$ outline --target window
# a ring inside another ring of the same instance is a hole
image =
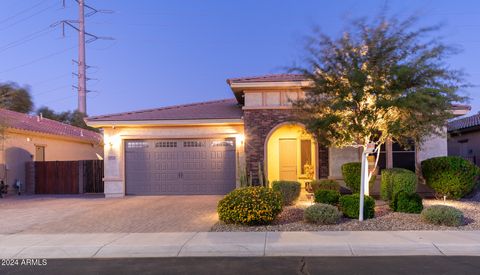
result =
[[[127,143],[127,148],[131,149],[134,148],[148,148],[148,146],[147,142],[143,141],[130,141],[128,142]]]
[[[225,140],[223,141],[212,141],[212,147],[233,147],[234,145],[234,141],[232,140]]]
[[[173,141],[158,141],[160,142],[156,142],[155,145],[156,148],[160,148],[173,147],[177,147],[177,142]]]
[[[183,147],[204,147],[206,146],[206,142],[204,141],[184,141],[183,143]]]
[[[311,144],[311,140],[301,140],[301,174],[306,174],[305,167],[305,165],[309,164],[310,166],[312,163]]]

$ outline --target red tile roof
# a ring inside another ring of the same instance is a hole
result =
[[[227,79],[227,83],[230,85],[233,83],[241,83],[262,82],[285,82],[300,81],[304,81],[308,79],[303,75],[301,74],[271,74],[269,75],[268,75],[249,77],[233,78]]]
[[[95,143],[100,143],[103,139],[102,135],[98,133],[52,120],[22,113],[12,111],[0,108],[0,119],[8,128],[12,128],[22,130],[60,136],[73,138]]]
[[[449,122],[447,127],[448,131],[455,131],[473,127],[478,126],[480,126],[480,113],[477,113],[477,114],[467,117],[455,120]]]
[[[184,120],[207,119],[240,119],[243,115],[243,111],[235,99],[223,99],[225,100],[220,100],[180,105],[137,111],[97,116],[87,118],[87,121],[93,122],[98,121],[130,121],[153,120]]]

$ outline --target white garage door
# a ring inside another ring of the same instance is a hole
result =
[[[125,142],[126,184],[126,194],[133,195],[175,195],[198,194],[226,194],[235,188],[235,139],[191,139],[173,140],[129,140]]]

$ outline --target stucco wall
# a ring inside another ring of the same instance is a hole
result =
[[[329,178],[336,179],[341,179],[343,178],[341,170],[341,166],[345,163],[350,162],[356,162],[360,161],[358,154],[358,149],[352,147],[340,148],[330,147],[329,150]]]
[[[447,133],[446,128],[444,128],[441,135],[433,135],[426,139],[426,141],[422,144],[421,149],[417,152],[419,162],[433,157],[445,156],[449,155],[448,154]]]
[[[162,126],[126,127],[104,128],[104,140],[105,144],[104,148],[105,174],[105,193],[106,197],[120,197],[125,195],[125,174],[124,169],[125,165],[124,158],[124,141],[131,139],[166,139],[207,138],[217,138],[236,137],[237,153],[239,163],[244,163],[243,136],[243,125],[189,125],[184,126]]]
[[[480,130],[469,132],[465,132],[458,134],[453,135],[448,138],[448,155],[453,156],[460,156],[468,158],[475,161],[478,165],[480,162]]]
[[[45,146],[45,161],[52,161],[81,160],[87,160],[98,159],[97,154],[102,157],[104,149],[100,146],[87,143],[34,134],[11,132],[7,132],[4,142],[4,151],[1,155],[0,159],[0,163],[6,163],[6,172],[7,184],[12,187],[16,179],[20,180],[21,184],[25,185],[25,163],[34,160],[35,150],[35,146]]]

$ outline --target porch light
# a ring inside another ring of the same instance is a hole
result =
[[[244,144],[245,136],[243,134],[239,134],[235,136],[237,143],[237,144],[241,144],[242,145]]]

